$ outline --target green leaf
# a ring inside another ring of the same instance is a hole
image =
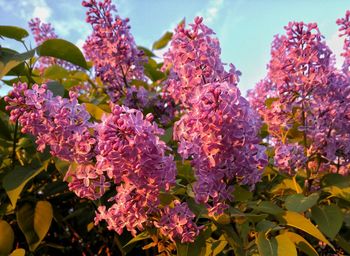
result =
[[[277,242],[275,238],[267,239],[265,233],[259,233],[257,239],[256,238],[256,243],[258,247],[259,252],[261,256],[278,256],[277,251]]]
[[[284,221],[285,221],[286,225],[299,229],[309,234],[323,242],[324,242],[329,245],[333,250],[334,248],[333,246],[326,238],[311,222],[311,221],[306,218],[302,215],[296,212],[288,211],[281,216]]]
[[[166,32],[160,39],[153,43],[152,49],[154,50],[158,50],[163,48],[167,46],[168,43],[171,39],[173,35],[174,34],[170,32]]]
[[[50,39],[48,40],[47,40],[37,48],[37,52],[39,56],[47,56],[56,58],[64,60],[76,65],[85,69],[88,69],[86,61],[82,53],[79,48],[75,45],[65,40],[61,39]]]
[[[237,185],[234,186],[234,191],[233,193],[235,201],[243,202],[251,200],[254,194],[247,189],[241,186]]]
[[[176,161],[177,169],[177,173],[178,177],[185,180],[189,183],[191,183],[195,181],[194,173],[190,162],[189,160],[182,161],[180,160],[181,161]]]
[[[317,202],[319,197],[318,193],[314,193],[306,197],[302,194],[296,194],[290,195],[286,198],[285,205],[288,210],[292,211],[299,212],[299,213],[304,212],[314,206]]]
[[[256,226],[256,230],[259,232],[265,232],[271,229],[276,227],[277,226],[276,223],[273,222],[268,220],[263,220],[259,222],[258,222]]]
[[[346,239],[345,239],[339,235],[337,235],[335,239],[335,241],[346,253],[350,254],[350,244],[348,240]]]
[[[341,188],[337,186],[329,186],[324,188],[323,191],[330,193],[332,196],[344,199],[345,200],[350,201],[350,187],[342,188]]]
[[[17,220],[19,227],[25,236],[26,239],[29,246],[30,251],[34,251],[38,247],[40,243],[46,235],[50,227],[53,216],[53,210],[51,204],[47,201],[38,201],[34,208],[32,204],[27,203],[20,207],[17,213]]]
[[[64,68],[58,65],[53,65],[45,69],[44,76],[45,78],[52,79],[60,79],[65,78],[69,76],[69,72]]]
[[[150,50],[145,47],[140,46],[136,47],[140,50],[142,50],[145,55],[149,57],[155,57],[155,54]]]
[[[301,236],[293,232],[285,232],[284,234],[288,236],[291,241],[303,252],[309,256],[318,256],[318,254],[317,252],[312,245]]]
[[[321,181],[321,187],[325,187],[336,186],[340,188],[345,188],[350,186],[350,176],[345,176],[335,173],[331,173],[324,176]]]
[[[131,239],[128,243],[123,246],[123,248],[124,248],[130,245],[139,241],[140,241],[150,238],[150,234],[146,231],[145,231],[141,233],[140,233],[136,236]]]
[[[19,41],[23,41],[21,40],[29,35],[29,33],[24,29],[19,27],[13,26],[0,26],[0,36],[1,36],[13,39]]]
[[[274,215],[279,215],[284,213],[284,210],[278,206],[273,203],[274,202],[267,201],[263,201],[257,206],[253,206],[255,205],[249,206],[252,208],[257,211],[258,211]]]
[[[161,136],[161,138],[163,141],[167,143],[171,141],[172,140],[173,132],[173,127],[170,127],[166,129],[164,135]]]
[[[297,256],[297,252],[295,244],[291,241],[288,235],[284,233],[285,234],[283,234],[276,236],[277,246],[277,251],[279,256]]]
[[[97,120],[101,120],[102,117],[105,113],[102,109],[95,105],[91,103],[85,103],[85,106],[87,110],[90,114],[91,116]]]
[[[219,240],[215,241],[211,244],[210,252],[209,252],[207,248],[206,252],[206,255],[215,256],[221,253],[225,248],[228,243],[225,239],[225,236],[223,235],[222,234],[219,238]],[[211,254],[207,254],[210,253],[211,252]]]
[[[16,206],[17,201],[25,185],[33,178],[41,172],[47,168],[48,160],[43,166],[39,168],[27,167],[16,166],[15,169],[10,171],[4,176],[2,184],[10,200],[13,207]]]
[[[270,108],[273,102],[277,101],[278,99],[279,101],[279,98],[275,98],[274,97],[270,98],[267,98],[265,101],[265,106],[268,108]]]
[[[198,235],[193,243],[186,243],[176,242],[177,254],[179,256],[186,256],[201,255],[205,255],[206,246],[206,242],[204,238],[203,231],[199,236]]]
[[[24,62],[24,61],[33,57],[35,53],[35,50],[32,50],[27,52],[19,54],[4,54],[2,53],[0,57],[0,78],[1,78],[6,75],[14,68]]]
[[[297,193],[301,193],[302,191],[302,189],[299,184],[292,179],[284,179],[283,181],[274,187],[271,191],[274,194],[276,194],[282,191],[283,194],[286,190],[291,190],[297,192]]]
[[[14,233],[12,227],[6,221],[2,220],[0,220],[0,255],[7,255],[12,251],[14,240]]]
[[[46,82],[47,88],[52,92],[54,96],[59,96],[63,97],[64,95],[64,89],[63,85],[56,81],[48,81],[50,82]]]
[[[9,255],[12,256],[25,256],[25,250],[21,248],[15,250]]]
[[[313,207],[311,212],[312,214],[312,218],[316,223],[321,231],[331,239],[333,240],[340,230],[342,226],[344,218],[343,214],[339,207],[333,204],[334,205],[319,206],[321,207],[317,206]]]

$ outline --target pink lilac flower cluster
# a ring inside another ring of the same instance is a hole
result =
[[[48,146],[50,147],[50,153],[55,156],[67,161],[74,161],[78,163],[86,163],[90,161],[94,154],[94,147],[96,143],[94,136],[90,134],[90,130],[94,125],[89,122],[90,115],[83,106],[79,104],[75,94],[70,92],[70,99],[63,98],[59,96],[54,97],[51,91],[47,90],[46,85],[39,86],[34,84],[31,90],[25,83],[14,84],[14,88],[5,99],[8,105],[6,109],[11,111],[10,120],[15,121],[17,120],[22,127],[22,132],[31,134],[36,136],[37,149],[41,152]]]
[[[49,23],[44,23],[38,18],[33,18],[35,19],[31,19],[28,23],[30,29],[34,37],[37,46],[41,45],[43,43],[47,40],[50,39],[54,39],[58,38],[58,36],[55,32],[54,27]],[[45,68],[55,64],[59,65],[69,70],[75,70],[79,69],[79,68],[68,62],[50,57],[41,57],[38,61],[36,68],[38,68],[40,72],[43,72]]]
[[[83,105],[79,104],[75,93],[70,93],[70,99],[62,98],[58,96],[54,97],[45,85],[39,86],[34,84],[31,90],[25,83],[18,83],[5,99],[8,105],[6,109],[11,111],[10,118],[13,122],[17,120],[22,127],[22,132],[36,136],[39,151],[43,151],[48,145],[52,155],[75,164],[71,164],[65,178],[69,183],[69,188],[79,196],[94,200],[100,198],[114,183],[117,194],[109,200],[114,203],[108,208],[104,205],[99,207],[95,217],[96,224],[102,220],[107,220],[108,228],[119,233],[125,228],[135,235],[138,230],[143,230],[145,225],[153,225],[151,216],[160,216],[159,195],[161,191],[169,190],[171,185],[175,184],[176,169],[173,156],[165,154],[170,149],[158,137],[165,132],[152,122],[153,116],[149,113],[145,118],[140,111],[116,105],[112,106],[112,113],[104,116],[101,123],[89,123],[90,116]],[[180,240],[191,237],[199,232],[197,226],[193,225],[177,234]],[[192,223],[193,214],[188,214],[188,223]]]
[[[121,96],[125,95],[130,86],[131,80],[135,79],[140,80],[144,80],[143,64],[145,60],[143,52],[138,49],[130,32],[129,19],[123,19],[117,15],[113,18],[113,12],[116,12],[116,7],[112,5],[111,0],[96,1],[96,0],[82,1],[83,6],[88,8],[87,15],[87,22],[91,24],[93,30],[92,34],[88,37],[83,47],[87,58],[93,62],[97,76],[101,78],[102,82],[106,84],[108,93],[112,102],[117,102]],[[133,88],[129,94],[133,94],[136,88]],[[144,95],[144,92],[139,93]]]
[[[336,164],[339,168],[349,164],[349,119],[349,106],[350,102],[349,87],[349,79],[342,73],[334,68],[334,58],[331,51],[324,42],[316,24],[312,23],[308,24],[301,22],[291,22],[285,27],[286,35],[276,36],[272,45],[271,60],[268,66],[268,74],[266,78],[256,85],[255,89],[248,94],[250,102],[259,113],[269,129],[271,142],[275,149],[275,162],[279,169],[293,175],[297,168],[305,167],[314,172],[333,169]],[[291,140],[299,137],[299,146]],[[288,161],[290,168],[286,167]]]
[[[194,190],[197,202],[204,203],[207,205],[210,214],[221,214],[227,207],[226,201],[232,201],[233,183],[235,180],[240,183],[252,186],[261,179],[261,170],[266,163],[265,147],[259,145],[259,139],[257,135],[260,125],[259,119],[257,115],[249,106],[248,102],[241,96],[238,88],[234,85],[224,82],[217,82],[203,85],[197,89],[192,101],[192,109],[183,115],[179,121],[175,124],[174,131],[174,138],[180,142],[178,151],[184,159],[191,157],[197,180],[194,186]]]
[[[164,55],[164,63],[163,70],[170,69],[169,76],[166,82],[164,92],[174,99],[175,103],[180,103],[185,107],[191,105],[189,101],[195,88],[203,84],[217,82],[222,82],[226,81],[232,84],[237,84],[240,73],[231,63],[229,72],[225,70],[224,65],[221,61],[220,57],[221,49],[218,39],[213,37],[214,33],[212,30],[202,23],[203,18],[197,17],[194,24],[190,24],[190,29],[185,29],[185,23],[181,23],[176,29],[172,39],[170,49]]]
[[[344,36],[345,37],[343,49],[345,51],[341,54],[344,58],[345,59],[343,65],[343,72],[348,76],[350,76],[350,10],[347,10],[347,11],[344,18],[341,18],[336,21],[339,26],[340,26],[339,31],[341,32],[340,36]]]
[[[175,238],[179,240],[183,243],[190,242],[194,242],[194,239],[198,236],[200,231],[204,227],[198,227],[192,220],[195,216],[188,207],[188,205],[177,200],[174,200],[174,207],[167,206],[162,210],[161,219],[153,224],[160,229],[161,234],[165,236],[170,238],[170,240],[175,241]]]

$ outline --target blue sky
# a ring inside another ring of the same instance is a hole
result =
[[[177,23],[185,17],[187,22],[192,22],[194,17],[198,15],[203,16],[205,21],[215,32],[221,43],[223,61],[227,63],[233,63],[242,73],[241,81],[239,85],[244,94],[246,90],[253,87],[257,81],[264,77],[269,59],[270,47],[273,36],[278,33],[283,33],[283,27],[290,21],[317,22],[322,33],[326,38],[328,44],[336,55],[338,63],[342,61],[339,55],[342,48],[342,40],[338,38],[337,32],[336,19],[344,16],[346,10],[350,8],[350,0],[296,0],[292,1],[284,0],[178,0],[174,1],[164,0],[114,0],[121,17],[130,17],[131,30],[138,45],[149,47],[167,30],[172,31]],[[81,46],[90,31],[89,25],[85,23],[85,10],[81,5],[81,0],[0,0],[0,25],[15,25],[27,28],[27,20],[33,17],[38,17],[47,22],[51,22],[59,36]],[[0,41],[2,46],[14,46],[13,42]]]

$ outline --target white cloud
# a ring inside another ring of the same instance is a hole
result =
[[[5,11],[11,12],[12,15],[19,17],[27,21],[28,20],[35,17],[39,17],[41,20],[45,22],[51,17],[52,11],[51,9],[45,0],[29,0],[13,1],[13,3],[9,4],[8,1],[4,0],[0,0],[0,4]]]
[[[338,31],[331,36],[329,40],[326,40],[328,45],[332,51],[335,55],[336,59],[336,67],[340,68],[342,66],[344,59],[341,55],[342,51],[343,53],[343,48],[344,38],[340,38],[338,35]]]
[[[205,23],[208,24],[212,23],[216,18],[217,17],[219,12],[222,8],[224,3],[224,0],[211,0],[208,5],[206,9],[201,11],[197,13],[198,16],[202,16],[205,20]]]

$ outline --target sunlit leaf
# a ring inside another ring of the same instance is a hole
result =
[[[11,226],[5,221],[0,219],[0,255],[7,255],[12,251],[15,235],[14,237],[14,232]]]
[[[0,36],[1,36],[13,39],[19,41],[23,41],[21,40],[29,35],[29,33],[24,29],[19,27],[13,26],[0,26]]]
[[[39,56],[47,56],[56,58],[64,60],[76,65],[85,69],[88,69],[86,61],[83,54],[77,46],[65,40],[61,39],[50,39],[48,40],[47,40],[39,46],[37,48],[37,52]]]
[[[50,227],[53,216],[53,210],[51,204],[47,201],[38,201],[35,206],[29,203],[26,203],[19,208],[16,215],[18,224],[26,239],[31,252],[35,250],[46,235]]]

